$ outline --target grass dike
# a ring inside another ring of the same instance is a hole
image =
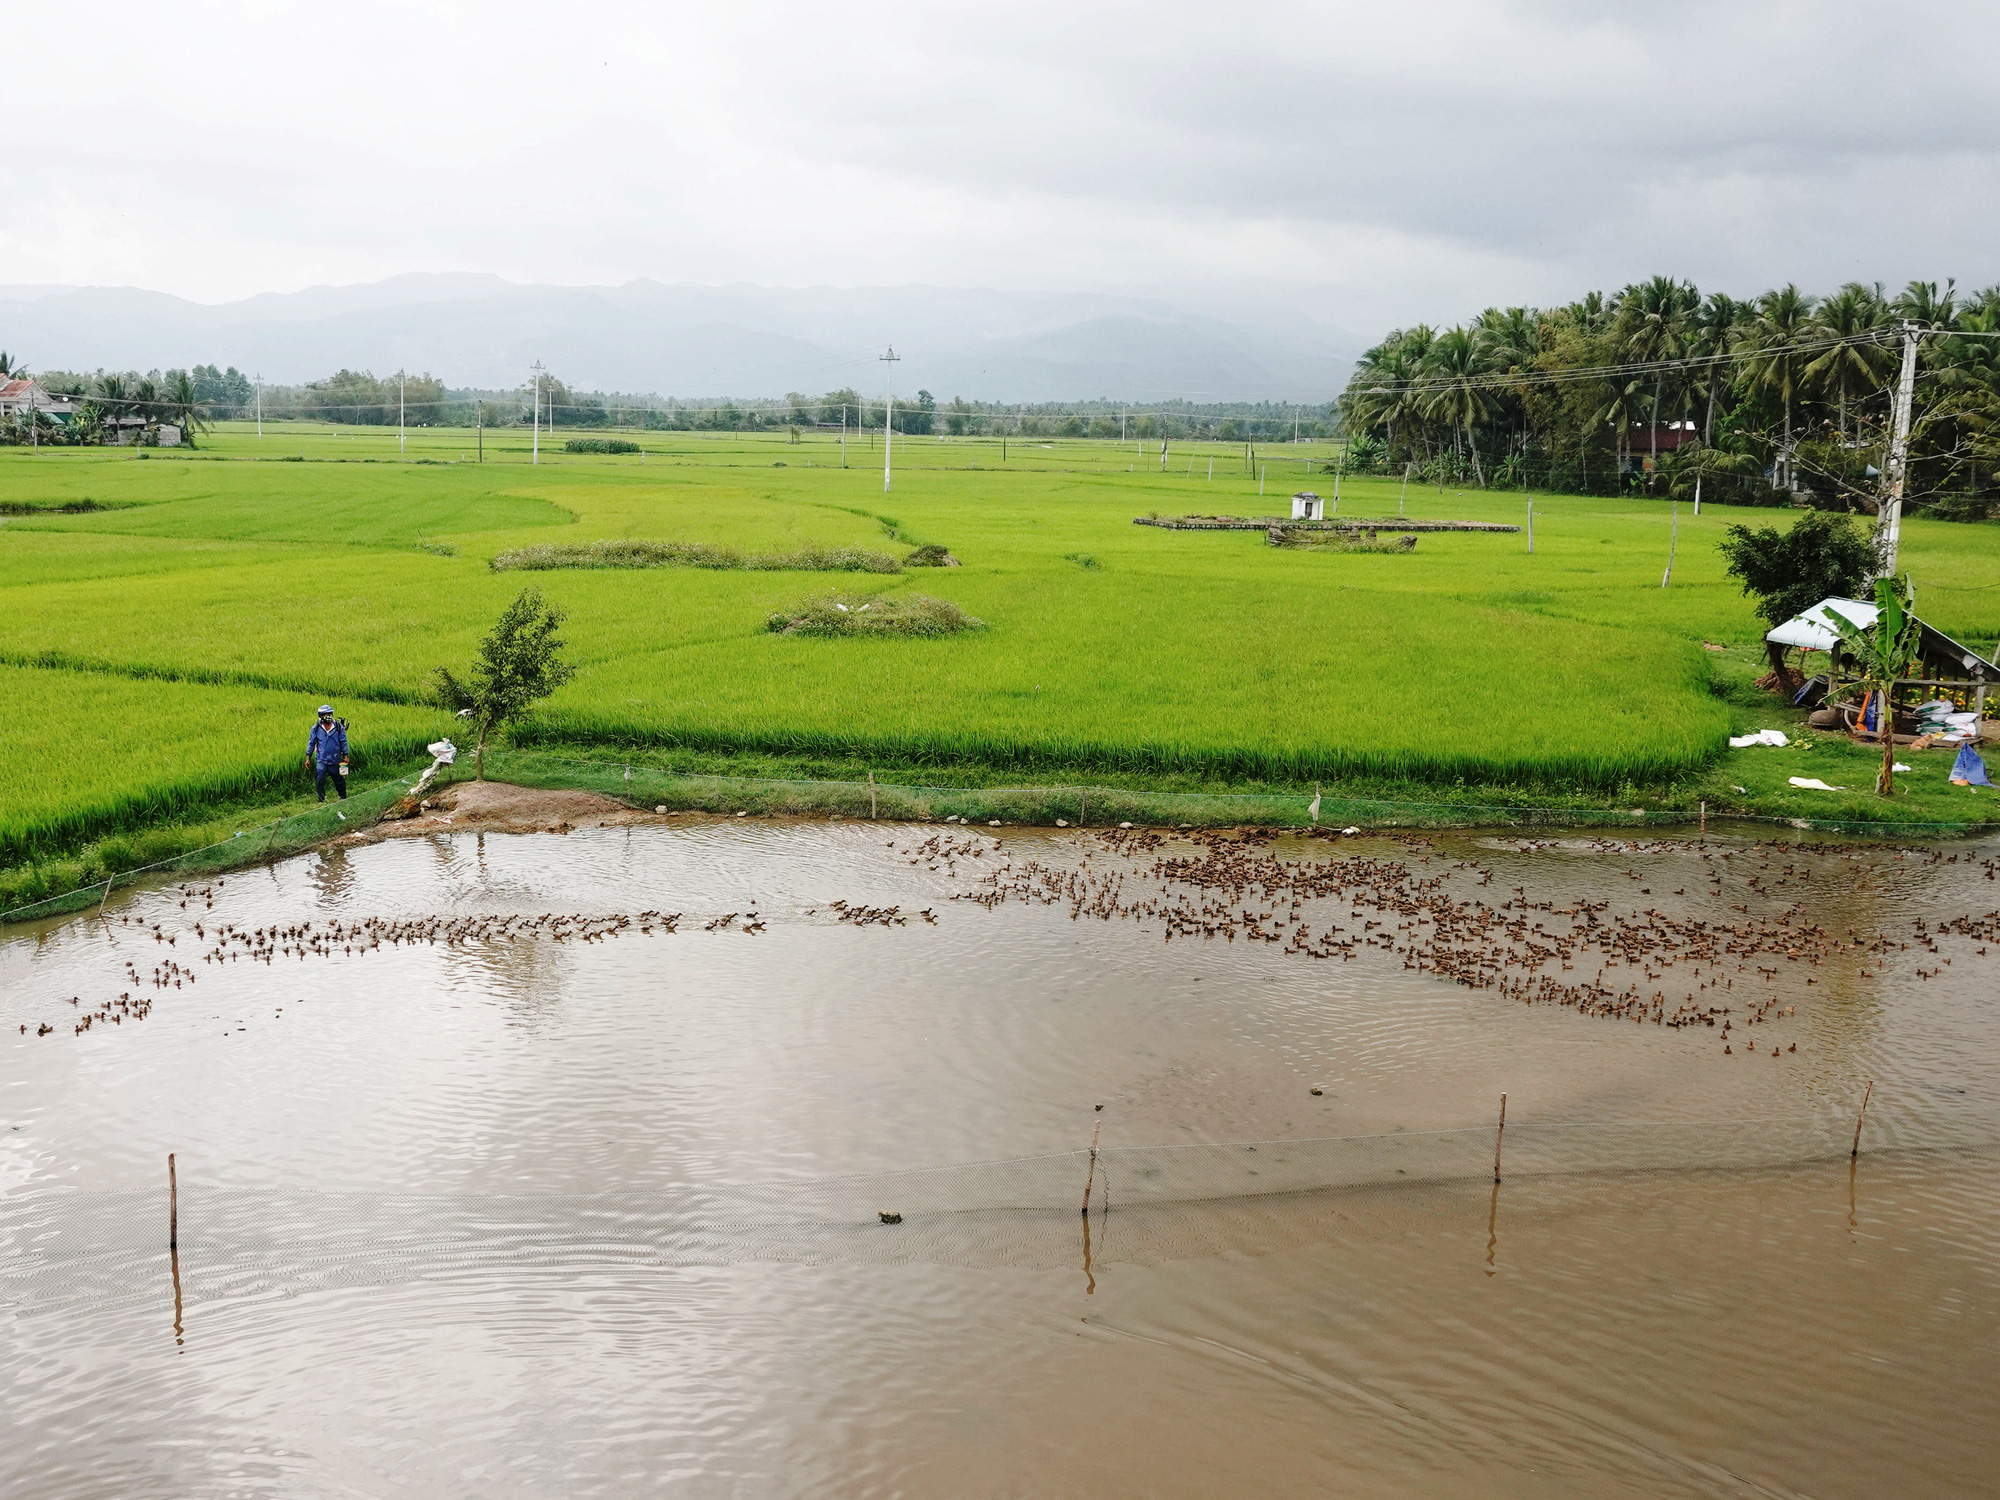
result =
[[[489,564],[493,571],[551,571],[571,569],[629,569],[686,568],[725,571],[771,571],[901,573],[903,564],[888,554],[852,546],[806,546],[786,551],[748,552],[712,543],[675,541],[602,540],[577,544],[539,544],[497,552]]]

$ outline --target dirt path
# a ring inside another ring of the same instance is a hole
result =
[[[334,841],[336,846],[355,846],[395,838],[422,836],[440,832],[567,833],[578,827],[607,827],[664,821],[657,815],[636,810],[612,798],[583,790],[541,789],[488,781],[449,784],[435,792],[414,815],[405,820],[382,822],[371,828]]]

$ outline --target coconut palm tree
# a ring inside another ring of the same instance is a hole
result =
[[[1485,366],[1494,373],[1515,374],[1532,369],[1541,351],[1540,316],[1535,310],[1519,307],[1503,309],[1490,308],[1481,314],[1473,331]],[[1516,440],[1524,462],[1528,439],[1526,406],[1516,393],[1506,393],[1498,403],[1506,408],[1509,424],[1518,428]]]
[[[1476,441],[1475,424],[1490,414],[1494,405],[1493,393],[1483,382],[1488,373],[1477,339],[1463,327],[1455,327],[1437,336],[1424,360],[1425,390],[1424,410],[1428,416],[1444,421],[1454,431],[1454,445],[1461,431],[1470,452],[1476,483],[1483,488],[1485,481]]]
[[[208,431],[206,406],[200,401],[195,382],[186,370],[176,370],[167,377],[161,401],[163,419],[181,427],[186,445],[193,447],[195,433]]]
[[[1626,359],[1655,365],[1685,359],[1689,350],[1694,314],[1701,308],[1701,296],[1692,284],[1657,275],[1646,282],[1625,288],[1619,295],[1612,326]],[[1661,403],[1669,372],[1657,369],[1652,374],[1650,461],[1655,472],[1658,465],[1658,429]]]
[[[1744,372],[1750,384],[1780,398],[1784,410],[1779,462],[1774,477],[1780,487],[1796,489],[1793,454],[1793,408],[1801,389],[1803,373],[1810,356],[1799,347],[1812,338],[1815,299],[1800,292],[1795,283],[1764,294],[1755,302],[1755,309],[1738,340]]]
[[[1750,313],[1746,305],[1723,293],[1711,293],[1691,315],[1688,339],[1688,354],[1691,359],[1708,361],[1694,378],[1706,402],[1702,433],[1703,444],[1713,444],[1715,392],[1728,379],[1728,369],[1724,362],[1733,351],[1741,328]]]
[[[1837,403],[1839,432],[1843,445],[1848,437],[1848,407],[1851,396],[1883,388],[1895,366],[1896,354],[1886,334],[1891,322],[1880,284],[1872,288],[1851,281],[1818,306],[1815,319],[1821,333],[1841,340],[1812,359],[1802,368],[1802,381],[1806,386],[1833,395]]]
[[[1897,319],[1906,319],[1928,328],[1950,330],[1959,327],[1954,279],[1948,279],[1941,295],[1935,282],[1911,281],[1891,305],[1890,310]]]
[[[1383,431],[1390,451],[1395,451],[1399,429],[1406,435],[1422,429],[1424,393],[1414,387],[1423,374],[1423,361],[1436,337],[1427,324],[1407,330],[1398,330],[1362,356],[1340,405],[1348,423],[1358,432]]]
[[[1605,393],[1602,403],[1592,417],[1592,423],[1611,426],[1617,435],[1616,454],[1621,474],[1626,471],[1630,457],[1630,432],[1644,395],[1644,383],[1638,379],[1621,382],[1607,382],[1603,388]]]

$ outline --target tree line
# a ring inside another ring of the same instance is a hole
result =
[[[450,388],[432,374],[376,376],[372,371],[345,369],[311,382],[258,384],[235,367],[209,364],[164,371],[50,371],[39,377],[50,394],[76,399],[80,410],[66,424],[50,419],[43,425],[43,442],[101,442],[109,419],[124,416],[178,424],[190,437],[215,420],[315,421],[359,425],[528,427],[538,422],[564,429],[751,432],[812,429],[880,432],[888,418],[884,396],[867,397],[851,386],[814,396],[794,391],[775,401],[723,397],[688,400],[654,395],[580,391],[550,373],[517,389]],[[953,398],[947,403],[924,388],[894,401],[893,430],[907,436],[1067,438],[1251,442],[1330,438],[1338,431],[1332,405],[1279,402],[1153,403],[1142,409],[1110,399],[1079,402],[1004,403]]]
[[[1913,282],[1892,297],[1881,284],[1850,283],[1822,297],[1789,285],[1743,301],[1664,275],[1606,294],[1595,292],[1558,309],[1489,308],[1467,325],[1397,329],[1363,355],[1339,403],[1355,467],[1446,482],[1539,487],[1581,493],[1691,494],[1702,483],[1715,498],[1872,512],[1882,489],[1906,326],[1920,332],[1909,441],[1908,504],[1949,518],[1984,519],[2000,500],[2000,286],[1962,297],[1953,283]]]

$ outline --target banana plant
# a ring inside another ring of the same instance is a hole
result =
[[[1913,612],[1914,589],[1906,577],[1900,587],[1893,578],[1879,578],[1874,582],[1878,615],[1870,627],[1859,627],[1832,608],[1824,613],[1837,630],[1858,680],[1843,689],[1844,694],[1875,693],[1883,757],[1876,790],[1879,796],[1893,797],[1894,744],[1892,694],[1895,683],[1910,676],[1918,657],[1922,625]]]

